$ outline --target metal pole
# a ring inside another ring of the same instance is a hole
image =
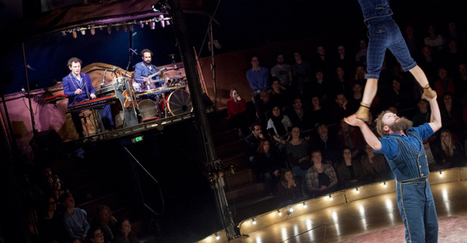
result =
[[[215,57],[214,50],[214,46],[213,29],[213,25],[211,20],[210,25],[210,39],[211,57],[211,66],[213,77],[213,84],[214,102],[214,107],[217,107],[217,93],[216,74]]]
[[[178,42],[184,65],[194,109],[195,117],[201,130],[204,140],[203,142],[206,148],[208,158],[206,158],[211,171],[221,170],[222,164],[218,159],[215,149],[212,135],[206,113],[202,95],[199,77],[196,71],[196,61],[189,38],[185,19],[180,4],[180,0],[170,0],[168,1],[172,11],[173,27],[175,32],[175,36]],[[218,208],[220,218],[229,240],[234,238],[235,235],[233,219],[228,206],[226,196],[223,187],[224,183],[224,179],[222,178],[211,179],[212,187],[216,196],[216,204]]]
[[[26,55],[25,51],[24,42],[22,42],[23,61],[24,70],[25,72],[25,76],[27,87],[27,95],[29,103],[29,110],[31,119],[33,135],[35,136],[37,132],[35,128],[35,123],[33,111],[31,101],[30,88],[28,74],[27,68]]]

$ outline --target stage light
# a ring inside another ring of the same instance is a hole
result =
[[[66,31],[62,31],[62,36],[66,36]]]
[[[291,215],[294,211],[293,207],[290,207],[288,211],[287,210],[287,215]]]
[[[144,22],[142,21],[140,21],[140,27],[143,28],[144,28]]]
[[[218,239],[219,241],[220,237],[217,233],[214,234],[217,241]]]
[[[151,22],[151,29],[154,30],[155,28],[155,21]]]
[[[383,185],[383,187],[386,188],[387,186],[386,182],[384,180]]]
[[[95,28],[93,25],[91,28],[90,26],[90,31],[91,35],[95,35]]]
[[[360,192],[357,186],[355,189],[356,194],[357,193],[361,193]]]
[[[440,178],[441,177],[443,177],[443,172],[441,170],[439,173]]]
[[[256,225],[256,221],[253,217],[252,219],[252,224],[255,225]]]
[[[108,34],[111,34],[112,28],[111,29],[111,24],[108,24],[107,26],[107,30]]]
[[[305,202],[303,202],[303,208],[307,208],[307,206]]]
[[[330,193],[327,197],[324,198],[331,201],[333,200],[333,199]]]
[[[279,209],[277,210],[278,216],[279,216],[283,215],[282,214],[280,210]]]
[[[83,36],[86,34],[84,33],[86,33],[84,28],[82,29],[80,30],[82,31],[80,31]]]

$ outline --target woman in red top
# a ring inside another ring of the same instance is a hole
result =
[[[239,135],[239,136],[243,136],[243,134],[242,130],[248,127],[248,118],[246,114],[246,104],[245,100],[240,97],[239,94],[238,90],[234,88],[235,89],[231,89],[230,93],[230,97],[228,101],[227,102],[227,108],[229,120],[229,125],[234,128],[238,129]]]

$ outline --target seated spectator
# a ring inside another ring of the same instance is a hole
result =
[[[363,95],[362,88],[361,84],[357,83],[354,83],[352,86],[352,94],[348,96],[348,103],[347,107],[348,107],[350,113],[355,113],[358,109],[362,100]]]
[[[387,97],[387,101],[386,106],[393,106],[397,108],[398,110],[402,110],[410,108],[413,106],[414,102],[411,95],[410,96],[410,92],[406,89],[401,88],[401,83],[400,79],[395,78],[392,82],[392,89],[388,92]]]
[[[452,164],[443,164],[442,153],[443,153],[439,147],[435,145],[431,146],[430,138],[428,138],[423,140],[423,143],[427,158],[430,171],[435,171],[443,169],[450,168]]]
[[[271,68],[271,76],[273,77],[277,77],[280,81],[281,85],[285,87],[289,87],[291,85],[293,77],[292,74],[292,68],[289,64],[285,63],[284,62],[284,56],[283,54],[279,54],[276,59],[277,63],[276,65]]]
[[[306,80],[302,77],[299,75],[295,77],[295,81],[288,90],[289,97],[297,97],[301,98],[304,103],[308,103],[309,102],[309,98],[310,96],[311,98],[313,86],[312,88],[312,82],[305,82]]]
[[[405,38],[410,54],[410,56],[416,60],[419,60],[419,51],[422,43],[417,40],[419,39],[415,37],[413,26],[407,25],[405,31]]]
[[[266,91],[261,91],[260,94],[260,98],[256,104],[255,103],[258,121],[263,127],[265,126],[267,122],[271,115],[270,113],[276,104],[275,101],[270,98],[270,93]]]
[[[308,141],[306,139],[300,138],[300,128],[294,126],[291,133],[293,138],[288,142],[286,147],[287,155],[287,161],[289,165],[288,167],[291,168],[295,175],[299,175],[302,179],[305,178],[305,171],[311,167],[310,158],[309,156],[310,148]]]
[[[339,145],[341,149],[348,148],[352,151],[351,158],[354,159],[358,157],[363,150],[364,142],[363,137],[360,131],[357,127],[355,127],[348,125],[343,119],[340,121],[340,125],[341,129],[338,131],[337,136],[339,143]]]
[[[257,164],[255,158],[257,152],[260,144],[262,140],[269,140],[269,137],[264,134],[263,135],[262,128],[259,124],[256,123],[251,125],[250,130],[251,130],[251,134],[247,136],[245,140],[246,146],[246,153],[249,158],[249,163],[250,168],[254,171],[257,176],[256,178],[260,178],[259,175]]]
[[[43,204],[42,208],[44,211],[39,219],[38,224],[39,238],[39,242],[49,243],[50,242],[65,242],[67,238],[67,234],[63,224],[62,219],[57,212],[57,204],[55,200],[55,197],[51,195],[47,197],[43,200]]]
[[[247,71],[246,73],[246,77],[252,90],[252,100],[256,103],[259,99],[259,93],[262,91],[267,91],[269,87],[269,73],[268,69],[259,65],[259,60],[257,56],[253,56],[250,61],[252,68]]]
[[[102,243],[106,242],[105,235],[100,227],[96,225],[93,225],[89,230],[89,234],[86,238],[87,242],[90,243]]]
[[[365,79],[366,71],[364,66],[362,63],[358,63],[360,64],[357,64],[355,71],[354,79],[352,80],[351,85],[352,85],[355,83],[359,83],[364,87],[366,83],[366,77]]]
[[[352,114],[350,110],[347,106],[348,105],[348,101],[343,93],[340,93],[336,95],[335,103],[333,104],[331,108],[332,118],[332,123],[339,123],[341,119],[348,116]]]
[[[228,101],[227,102],[227,108],[229,120],[229,125],[233,128],[237,129],[240,137],[243,137],[244,131],[246,127],[247,127],[249,123],[248,118],[246,111],[246,104],[245,100],[241,98],[239,94],[237,89],[231,89],[230,92],[230,97]]]
[[[315,79],[312,80],[311,87],[312,92],[313,96],[317,95],[320,99],[320,100],[325,101],[330,98],[331,92],[332,87],[330,81],[325,78],[322,70],[317,70],[315,73]]]
[[[313,137],[312,142],[312,148],[316,150],[320,150],[323,156],[323,161],[329,164],[333,164],[332,160],[333,161],[338,161],[339,159],[338,151],[339,145],[336,134],[329,132],[328,126],[324,124],[317,124],[317,134]]]
[[[419,108],[417,112],[413,117],[412,119],[413,123],[413,126],[416,127],[430,121],[431,117],[431,112],[429,111],[428,102],[424,99],[420,99],[418,103],[417,104],[418,108]]]
[[[438,101],[442,101],[443,99],[444,94],[449,92],[453,95],[455,92],[453,81],[454,80],[450,77],[448,75],[446,68],[442,67],[438,69],[438,75],[439,79],[435,82],[435,87],[438,99]]]
[[[446,43],[450,43],[453,39],[454,40],[459,44],[459,49],[465,49],[466,36],[464,31],[459,31],[456,27],[456,26],[455,22],[452,22],[452,21],[448,23],[448,31],[446,35]]]
[[[440,140],[442,152],[442,164],[451,164],[453,168],[454,167],[458,167],[465,166],[465,161],[464,152],[462,146],[457,142],[453,139],[450,131],[446,129],[443,129],[440,133]]]
[[[466,53],[458,49],[458,45],[456,41],[454,40],[449,41],[451,42],[447,42],[448,46],[448,50],[442,54],[441,59],[444,66],[445,64],[446,70],[447,68],[448,73],[454,74],[457,72],[457,68],[459,64],[460,64],[466,60]]]
[[[373,149],[367,144],[365,148],[365,153],[361,160],[361,165],[364,173],[368,176],[368,180],[373,181],[379,181],[384,180],[390,178],[391,172],[388,164],[384,155],[374,153]]]
[[[301,187],[300,180],[294,177],[292,171],[289,169],[282,169],[281,174],[281,179],[279,183],[277,184],[280,207],[286,206],[291,204],[302,198],[302,192]]]
[[[347,95],[351,93],[351,87],[350,80],[346,75],[347,71],[343,68],[339,66],[339,67],[336,68],[336,74],[335,81],[333,87],[333,89],[337,90],[336,93],[341,93],[345,95]]]
[[[337,172],[339,184],[340,189],[343,189],[360,185],[364,183],[365,175],[363,170],[359,161],[352,159],[352,151],[348,148],[344,148],[343,153],[343,161],[339,164],[337,168]]]
[[[118,234],[117,232],[113,243],[138,243],[138,241],[135,235],[131,230],[131,224],[129,220],[127,219],[123,219],[119,221],[117,226],[118,228]]]
[[[329,193],[335,190],[337,187],[338,180],[334,169],[331,165],[322,163],[322,156],[320,151],[312,151],[311,155],[314,165],[306,171],[306,185],[308,190],[311,197],[315,197]]]
[[[439,104],[442,121],[443,127],[457,134],[461,134],[462,122],[462,111],[460,107],[455,104],[453,104],[453,98],[451,94],[449,93],[445,93],[443,98],[443,102]]]
[[[75,202],[72,193],[64,193],[61,197],[60,203],[64,206],[65,210],[63,214],[63,222],[66,230],[68,234],[68,238],[74,243],[78,243],[83,242],[86,238],[88,231],[90,227],[89,223],[87,221],[87,214],[85,210],[75,207]]]
[[[267,128],[266,128],[268,132],[276,143],[280,150],[290,139],[289,133],[288,131],[292,126],[292,124],[288,116],[282,114],[282,112],[279,106],[275,106],[272,110],[272,115],[267,124]]]
[[[454,84],[456,92],[455,97],[456,95],[457,99],[466,98],[467,88],[467,65],[464,63],[458,65],[458,73],[454,80]]]
[[[305,81],[306,82],[310,80],[312,74],[311,63],[303,60],[301,55],[299,52],[295,52],[294,55],[295,62],[296,63],[292,64],[292,69],[293,75],[294,77],[299,76],[301,76]]]
[[[444,40],[442,35],[438,34],[434,25],[430,25],[428,28],[428,35],[424,40],[424,44],[431,47],[435,52],[437,54],[441,53],[442,47],[443,49]]]
[[[116,232],[116,221],[115,217],[112,216],[112,212],[110,208],[108,206],[104,205],[99,205],[96,209],[95,215],[94,218],[96,220],[95,224],[103,231],[105,238],[105,242],[108,243],[112,242],[114,238],[114,232]]]
[[[56,200],[58,201],[62,194],[66,193],[65,192],[62,188],[63,185],[61,180],[59,176],[55,175],[53,175],[51,176],[52,182],[51,190],[53,194],[54,195]]]
[[[320,100],[318,96],[313,96],[311,100],[312,106],[310,112],[310,116],[311,118],[309,127],[313,128],[318,124],[331,124],[332,118],[329,112],[322,107]]]
[[[366,66],[367,54],[367,46],[366,41],[362,39],[362,40],[359,41],[360,50],[356,53],[355,57],[355,61],[361,63],[365,66]]]
[[[300,130],[306,130],[310,129],[311,117],[308,111],[309,110],[304,109],[301,98],[295,98],[291,109],[288,109],[286,114],[290,119],[292,123],[293,126],[296,126],[300,128]]]
[[[258,153],[255,159],[259,172],[264,182],[265,182],[266,192],[271,193],[275,193],[275,186],[279,180],[280,174],[280,169],[285,167],[285,163],[282,162],[280,156],[276,151],[272,149],[269,140],[262,140],[259,146]]]
[[[316,49],[316,54],[314,58],[312,63],[314,70],[321,70],[326,73],[329,73],[333,68],[333,61],[331,56],[327,55],[325,49],[323,45],[319,45]]]
[[[277,78],[273,78],[272,85],[272,89],[270,93],[270,97],[273,101],[276,104],[282,107],[284,107],[288,105],[289,103],[289,99],[287,93],[286,88],[280,84],[280,82]]]
[[[425,73],[430,83],[434,82],[436,79],[437,73],[436,69],[437,71],[439,68],[440,63],[438,58],[437,57],[433,57],[430,46],[425,45],[422,49],[422,57],[419,63],[421,63],[419,65]]]
[[[346,50],[344,46],[342,45],[338,45],[337,48],[337,55],[334,61],[335,68],[336,67],[341,67],[343,70],[348,71],[352,70],[354,67],[353,68],[354,63],[353,58],[351,58],[349,54],[346,53]]]

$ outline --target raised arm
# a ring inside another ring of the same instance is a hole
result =
[[[437,96],[430,98],[426,97],[424,93],[422,97],[428,101],[430,105],[431,111],[431,116],[429,125],[430,125],[433,131],[434,132],[438,131],[442,126],[442,121],[439,106],[437,102]]]
[[[365,122],[357,118],[355,114],[346,118],[344,118],[344,121],[350,125],[359,127],[363,135],[365,140],[370,147],[377,151],[381,150],[382,146],[381,142],[379,140],[367,125]]]

